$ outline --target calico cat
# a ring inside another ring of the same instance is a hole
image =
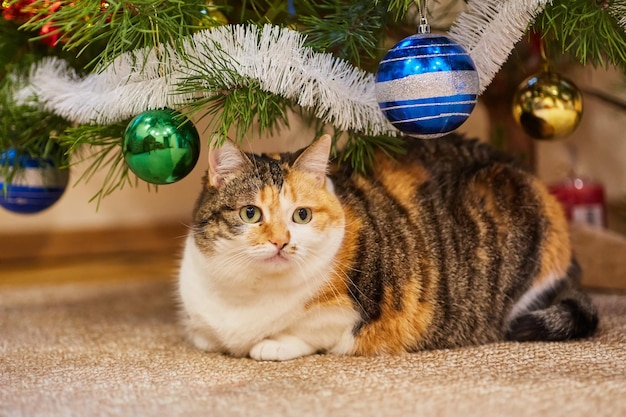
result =
[[[559,205],[538,179],[488,146],[452,135],[434,140],[406,140],[406,154],[392,159],[380,152],[369,176],[329,164],[331,140],[327,134],[299,153],[269,156],[245,154],[231,142],[211,151],[205,183],[194,210],[192,229],[187,238],[179,274],[179,291],[188,337],[200,349],[263,360],[287,360],[320,352],[354,355],[394,354],[425,349],[448,348],[487,343],[505,339],[517,341],[553,341],[587,337],[594,333],[599,319],[590,299],[579,288],[580,270],[570,247],[567,223]]]

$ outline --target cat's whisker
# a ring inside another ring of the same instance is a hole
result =
[[[205,231],[203,227],[191,225],[191,226],[188,227],[188,234],[192,234],[194,236],[200,236],[204,234],[206,232]],[[187,236],[186,234],[185,237]]]
[[[299,277],[303,283],[306,288],[310,298],[314,297],[316,290],[313,286],[309,279],[304,278],[306,277],[310,277],[312,272],[309,264],[305,260],[296,257],[294,260],[295,265],[303,272],[299,276]]]
[[[349,293],[353,301],[360,308],[362,312],[366,313],[367,311],[365,307],[361,303],[358,296],[352,290],[352,288],[356,289],[363,299],[368,299],[366,300],[372,301],[365,292],[364,292],[354,283],[350,277],[340,266],[336,266],[336,271],[341,272],[346,283],[345,287],[347,292]]]
[[[346,290],[351,294],[352,298],[360,308],[364,311],[365,310],[358,300],[360,297],[356,297],[354,293],[352,293],[351,287],[356,288],[359,293],[363,299],[370,299],[367,295],[359,289],[357,285],[349,285],[354,284],[346,270],[352,270],[358,272],[360,271],[356,268],[352,267],[344,268],[337,260],[333,260],[333,269],[335,273],[340,274],[341,278],[347,283]],[[330,289],[334,292],[335,296],[339,296],[342,292],[340,289],[339,290],[329,278],[326,283]],[[315,253],[308,254],[308,258],[315,257],[322,257]]]
[[[224,253],[224,261],[219,264],[206,265],[206,269],[213,274],[218,274],[222,271],[228,271],[232,268],[231,265],[237,265],[244,266],[253,264],[254,260],[247,253],[243,247],[241,250],[233,252]]]

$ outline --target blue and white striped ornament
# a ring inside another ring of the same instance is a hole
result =
[[[460,127],[470,115],[476,103],[479,90],[479,78],[475,65],[466,50],[448,37],[431,33],[425,24],[417,34],[405,38],[388,51],[380,63],[376,77],[375,91],[379,106],[389,121],[402,132],[408,135],[425,139],[436,138],[444,135]]]
[[[20,168],[5,188],[5,179],[0,176],[0,206],[10,211],[20,214],[31,214],[40,212],[48,208],[58,201],[66,189],[69,179],[69,170],[56,167],[51,160],[42,158],[33,158],[28,155],[18,153],[14,148],[0,153],[0,165],[8,166],[10,170]]]

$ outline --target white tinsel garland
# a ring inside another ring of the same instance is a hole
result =
[[[268,25],[260,30],[253,26],[225,26],[199,32],[185,41],[185,53],[193,58],[195,64],[189,65],[169,46],[148,52],[141,50],[124,54],[116,59],[104,71],[81,78],[62,60],[50,58],[38,63],[31,71],[28,87],[18,92],[16,98],[22,101],[34,94],[44,108],[79,124],[91,123],[106,124],[126,119],[149,109],[168,107],[176,108],[182,106],[195,96],[177,93],[177,84],[186,77],[200,75],[204,68],[210,75],[224,66],[242,76],[258,81],[262,89],[292,100],[302,107],[316,111],[317,117],[341,130],[351,130],[373,134],[390,133],[396,131],[380,112],[375,96],[373,75],[335,58],[330,54],[316,53],[304,46],[304,36],[295,31]],[[219,63],[220,68],[214,68],[216,48],[220,50],[219,57],[229,61]]]
[[[532,22],[551,0],[469,0],[467,10],[456,19],[449,32],[450,37],[461,45],[465,47],[476,65],[480,80],[480,94],[484,91],[491,82],[512,51],[514,46],[522,37]]]
[[[614,2],[612,2],[609,7],[609,12],[618,20],[618,24],[626,31],[626,4],[622,3],[618,4],[614,4]]]

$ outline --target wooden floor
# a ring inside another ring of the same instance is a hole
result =
[[[168,279],[173,277],[177,268],[186,232],[185,228],[182,224],[156,227],[146,227],[131,229],[86,231],[42,234],[14,235],[0,234],[0,286],[55,284],[71,282],[95,281],[100,282],[121,280]]]

